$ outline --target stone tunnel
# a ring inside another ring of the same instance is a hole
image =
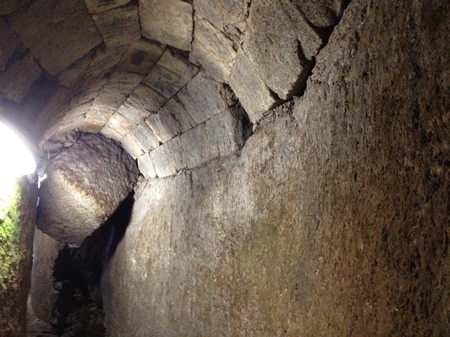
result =
[[[17,240],[10,242],[0,229],[0,337],[28,336],[119,337],[237,336],[346,337],[450,337],[449,186],[450,63],[449,58],[450,4],[444,0],[316,0],[2,0],[0,4],[0,120],[10,125],[28,141],[37,161],[36,173],[19,179],[20,195]],[[18,263],[8,263],[8,251],[18,248]],[[15,158],[1,158],[1,166]]]

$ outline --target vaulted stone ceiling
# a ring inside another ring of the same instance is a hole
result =
[[[318,53],[326,43],[333,27],[337,24],[347,2],[343,0],[302,1],[298,0],[222,0],[138,0],[70,0],[7,0],[0,3],[0,114],[17,124],[39,148],[40,155],[46,160],[65,147],[75,133],[99,133],[118,142],[136,160],[140,173],[146,178],[162,178],[175,174],[181,170],[196,167],[216,158],[226,156],[240,149],[254,128],[262,121],[266,112],[302,93]],[[108,217],[118,204],[116,200],[113,207],[101,207],[102,218]],[[84,180],[72,175],[67,180]],[[59,214],[66,212],[66,206],[62,205]]]

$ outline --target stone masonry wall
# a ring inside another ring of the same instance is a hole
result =
[[[138,191],[131,223],[110,264],[104,290],[108,329],[111,336],[428,336],[445,337],[450,330],[448,318],[448,282],[450,267],[448,260],[448,200],[449,78],[446,69],[446,33],[449,27],[448,5],[418,1],[385,2],[356,0],[351,2],[325,48],[318,54],[316,66],[303,97],[296,100],[291,114],[263,124],[248,140],[241,152],[201,168],[186,170],[165,179],[148,180]]]

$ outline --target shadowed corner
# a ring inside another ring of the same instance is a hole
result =
[[[134,201],[134,192],[131,192],[108,220],[88,237],[83,242],[79,248],[73,248],[66,244],[56,259],[53,272],[55,280],[54,286],[58,294],[54,309],[55,327],[60,333],[71,325],[70,321],[77,319],[82,323],[84,315],[98,316],[98,319],[90,320],[94,326],[88,327],[90,335],[96,330],[96,335],[100,336],[104,333],[103,318],[103,308],[100,284],[103,273],[116,250],[118,245],[123,238],[130,222]]]

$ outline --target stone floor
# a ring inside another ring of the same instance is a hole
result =
[[[57,337],[56,333],[53,329],[49,324],[38,319],[35,314],[32,308],[30,302],[29,298],[27,309],[27,332],[26,337]]]

